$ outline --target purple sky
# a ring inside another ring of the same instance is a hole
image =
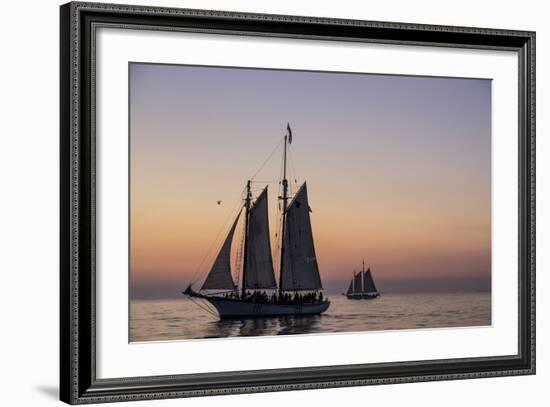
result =
[[[130,64],[131,186],[131,283],[133,297],[173,296],[195,273],[213,241],[232,214],[233,203],[249,177],[258,169],[282,137],[289,121],[295,134],[291,152],[292,178],[308,182],[317,255],[323,281],[330,291],[344,291],[354,268],[359,268],[364,257],[379,285],[384,290],[459,289],[486,289],[490,287],[491,231],[491,80],[205,67],[150,64]],[[277,183],[280,167],[280,150],[273,157],[256,177],[258,191],[269,183],[272,224],[275,231]],[[203,274],[208,271],[215,249],[200,268]]]

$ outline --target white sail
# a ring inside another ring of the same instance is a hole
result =
[[[276,288],[276,284],[273,267],[271,248],[270,244],[268,210],[267,185],[255,202],[249,212],[247,243],[248,244],[245,262],[245,271],[246,275],[244,280],[246,289],[265,289]]]
[[[292,201],[286,210],[285,223],[285,230],[282,250],[283,250],[281,275],[281,290],[285,291],[304,290],[315,290],[322,289],[322,285],[318,268],[313,239],[310,218],[306,182],[300,188]]]
[[[230,261],[231,246],[234,234],[241,212],[239,212],[220,250],[208,275],[201,289],[206,290],[212,289],[229,290],[234,290],[236,287],[231,274]]]

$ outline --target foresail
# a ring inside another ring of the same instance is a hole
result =
[[[322,287],[315,251],[311,226],[306,183],[304,183],[295,196],[286,211],[285,222],[285,231],[283,243],[283,254],[282,263],[281,290],[285,291],[298,290],[314,290],[321,289]]]
[[[223,244],[205,281],[201,289],[206,290],[212,289],[227,290],[234,290],[236,287],[231,274],[230,261],[231,247],[234,234],[241,213],[240,211],[232,226]]]
[[[345,293],[350,294],[353,292],[353,280],[351,280],[347,291],[347,292]]]
[[[364,292],[368,293],[372,293],[377,292],[377,290],[373,280],[370,268],[364,273]]]
[[[248,244],[247,253],[245,261],[245,268],[246,276],[244,280],[246,289],[265,289],[276,288],[276,283],[274,274],[269,231],[267,186],[259,196],[249,212],[248,229]]]

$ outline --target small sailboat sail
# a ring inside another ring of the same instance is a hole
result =
[[[283,244],[282,248],[283,252],[281,270],[281,291],[320,290],[322,286],[315,252],[310,217],[306,182],[300,188],[291,202],[286,211]]]
[[[354,288],[353,292],[354,294],[358,294],[362,293],[363,290],[362,285],[362,273],[360,272],[356,273],[358,274],[354,274],[353,283],[354,281]]]
[[[235,220],[223,244],[201,289],[204,290],[235,290],[236,286],[232,277],[230,263],[230,257],[232,244],[234,233],[242,211],[240,211]]]
[[[374,283],[370,269],[369,267],[368,269],[363,275],[363,291],[368,294],[373,294],[378,293],[378,292]]]
[[[354,271],[352,279],[348,288],[347,292],[343,294],[349,299],[370,299],[378,297],[380,295],[376,288],[371,272],[369,267],[365,272],[365,265],[363,260],[363,266],[362,270],[357,273]]]
[[[245,268],[246,275],[244,281],[244,285],[245,289],[271,289],[276,288],[276,282],[274,273],[270,241],[269,232],[268,211],[267,204],[268,190],[266,186],[250,209],[249,214],[247,240],[248,247],[246,251]]]

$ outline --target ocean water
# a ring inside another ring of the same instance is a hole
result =
[[[331,305],[324,314],[315,316],[280,317],[221,321],[201,308],[188,298],[161,300],[132,300],[130,306],[130,342],[233,337],[242,336],[270,336],[294,334],[346,332],[454,327],[491,326],[491,292],[469,292],[467,293],[405,293],[383,294],[375,300],[349,300],[340,295],[329,295]]]

